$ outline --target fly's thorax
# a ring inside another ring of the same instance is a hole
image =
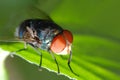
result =
[[[40,48],[44,50],[49,50],[51,43],[51,42],[55,36],[61,32],[61,31],[53,28],[52,30],[49,26],[48,28],[47,28],[43,30],[38,31],[39,34],[38,35],[41,41],[41,43]]]

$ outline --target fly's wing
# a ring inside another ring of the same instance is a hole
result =
[[[11,14],[8,20],[7,19],[4,25],[0,25],[0,41],[3,40],[1,41],[6,40],[4,41],[8,40],[6,41],[12,40],[10,41],[14,40],[13,41],[15,40],[16,42],[17,38],[16,39],[15,34],[17,34],[16,32],[16,28],[19,27],[19,26],[21,23],[22,22],[25,20],[30,19],[42,19],[51,20],[51,18],[44,12],[37,8],[32,6],[33,7],[30,7],[16,11]]]

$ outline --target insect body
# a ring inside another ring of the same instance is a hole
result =
[[[70,31],[66,30],[64,30],[59,26],[52,21],[51,20],[37,19],[29,19],[24,21],[23,21],[19,27],[17,31],[18,31],[16,36],[20,39],[21,39],[28,44],[29,44],[35,48],[35,49],[39,48],[47,51],[51,53],[57,65],[58,70],[58,74],[60,72],[58,64],[56,59],[53,54],[54,53],[59,54],[57,55],[61,55],[70,54],[70,56],[68,60],[68,65],[71,71],[75,74],[70,66],[70,63],[72,55],[71,47],[73,39],[72,33]],[[42,61],[42,55],[41,53],[40,67],[41,67]]]

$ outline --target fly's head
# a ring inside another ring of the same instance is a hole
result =
[[[65,55],[70,53],[71,52],[71,48],[73,40],[73,36],[71,32],[67,30],[63,30],[63,32],[55,36],[53,39],[50,47],[51,51],[60,55]]]

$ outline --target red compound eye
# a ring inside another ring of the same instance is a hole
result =
[[[66,41],[69,41],[67,42],[72,43],[73,39],[72,33],[70,31],[66,30],[65,31],[64,29],[63,34],[60,34],[55,37],[52,41],[50,48],[54,53],[59,53],[63,51],[66,47],[67,45]]]
[[[52,41],[50,48],[54,53],[58,53],[62,51],[63,51],[66,46],[66,42],[64,36],[63,38],[63,34],[60,34],[56,36]]]
[[[73,36],[71,32],[67,30],[64,30],[63,33],[66,39],[71,43],[73,42]]]

